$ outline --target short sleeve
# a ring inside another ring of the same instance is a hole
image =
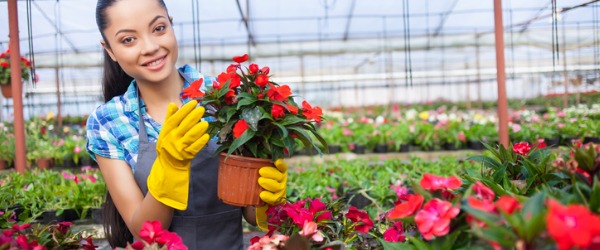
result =
[[[89,116],[86,126],[87,134],[87,139],[86,148],[91,157],[96,161],[96,155],[107,158],[125,160],[124,152],[123,148],[114,135],[110,132],[109,128],[110,122],[105,118],[98,118],[98,111]]]

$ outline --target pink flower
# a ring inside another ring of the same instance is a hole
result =
[[[157,238],[161,237],[163,229],[160,221],[156,220],[157,221],[146,221],[142,226],[142,228],[139,233],[140,238],[150,244],[154,243],[155,242]]]
[[[420,184],[423,189],[432,191],[437,190],[448,190],[446,189],[452,190],[457,189],[461,186],[462,182],[461,180],[454,176],[448,177],[449,178],[442,177],[427,173],[423,175],[423,177],[420,182]]]
[[[452,206],[450,202],[440,200],[436,198],[431,200],[425,204],[423,208],[416,214],[415,219],[419,231],[425,240],[430,240],[435,236],[443,236],[449,233],[451,219],[459,215],[460,209]]]
[[[521,130],[521,126],[518,124],[513,124],[512,127],[512,131],[515,133],[519,132]]]
[[[345,128],[343,128],[342,133],[344,136],[348,136],[353,134],[352,130]]]
[[[563,112],[561,111],[557,113],[557,116],[560,117],[566,117],[566,114]]]
[[[72,224],[72,222],[59,222],[57,227],[58,231],[62,233],[62,234],[66,234],[68,230]]]
[[[405,237],[403,228],[402,223],[401,221],[397,221],[389,228],[384,232],[383,237],[385,241],[390,242],[400,242],[404,241],[406,237]]]
[[[530,152],[531,148],[528,142],[521,142],[513,145],[513,152],[525,156]]]
[[[79,154],[81,152],[81,148],[78,146],[76,146],[73,151],[75,154]]]
[[[324,240],[324,238],[322,234],[317,228],[317,223],[311,221],[311,222],[306,223],[301,231],[299,231],[299,234],[306,237],[310,237],[311,240],[315,242],[320,242]]]
[[[508,214],[512,214],[515,211],[520,209],[521,205],[516,198],[513,197],[508,195],[503,195],[497,200],[495,204],[496,204],[497,210],[502,211]]]

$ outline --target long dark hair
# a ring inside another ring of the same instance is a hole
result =
[[[106,238],[112,248],[119,247],[125,247],[127,243],[133,241],[133,236],[117,209],[109,192],[107,192],[104,205],[102,209],[104,230]],[[107,102],[116,96],[124,94],[133,79],[131,76],[127,75],[123,70],[119,64],[111,59],[106,50],[104,50],[104,57],[102,83],[103,89],[104,101]],[[96,21],[98,28],[107,47],[110,48],[108,41],[103,33],[108,24],[108,19],[106,10],[120,0],[98,0],[96,8]],[[167,12],[167,8],[163,0],[157,0]]]

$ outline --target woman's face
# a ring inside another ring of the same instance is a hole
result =
[[[108,24],[104,31],[104,36],[108,44],[103,44],[113,60],[117,61],[124,71],[138,81],[149,82],[159,82],[163,81],[175,72],[175,65],[178,55],[177,42],[167,12],[158,1],[138,0],[120,0],[106,10]]]

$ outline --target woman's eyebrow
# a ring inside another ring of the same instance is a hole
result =
[[[165,18],[164,16],[158,15],[157,16],[153,18],[151,22],[150,21],[149,26],[152,26],[157,20],[161,18]],[[118,31],[115,34],[116,37],[119,33],[126,32],[135,32],[135,30],[129,29],[122,29]]]

